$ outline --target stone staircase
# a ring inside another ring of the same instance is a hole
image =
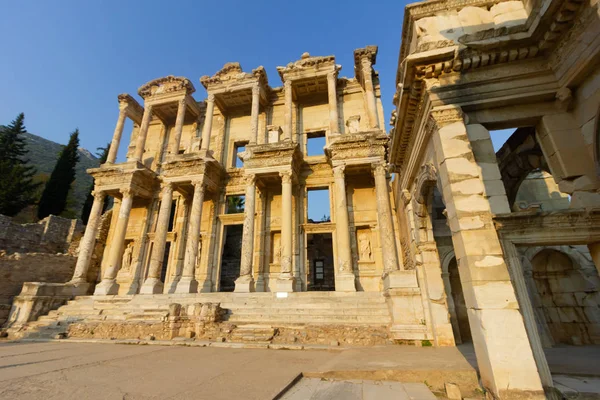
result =
[[[353,293],[331,292],[290,293],[287,297],[279,297],[274,293],[218,293],[110,296],[86,296],[78,297],[35,321],[27,324],[17,332],[11,333],[14,338],[41,339],[60,338],[66,336],[72,324],[95,326],[102,324],[122,325],[142,327],[161,324],[166,325],[172,320],[169,313],[170,305],[179,303],[184,310],[197,303],[219,303],[224,312],[223,321],[231,332],[226,338],[219,336],[218,341],[247,342],[261,343],[273,341],[275,336],[281,333],[279,340],[296,342],[295,334],[314,338],[314,342],[326,344],[361,331],[364,337],[369,328],[381,333],[386,332],[391,321],[385,298],[379,292],[357,292]]]

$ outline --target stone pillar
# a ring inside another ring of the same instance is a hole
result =
[[[119,147],[124,127],[125,121],[127,115],[126,108],[121,108],[120,111],[119,116],[114,132],[106,162],[109,164],[113,164],[116,160]]]
[[[145,144],[150,122],[152,118],[152,105],[146,105],[145,107],[141,125],[139,130],[134,153],[133,161],[142,162],[143,155],[145,150]]]
[[[157,294],[162,293],[164,284],[161,280],[161,272],[163,264],[164,254],[165,249],[173,195],[173,183],[167,182],[163,187],[161,199],[161,203],[157,219],[157,226],[154,237],[154,243],[147,277],[140,290],[140,294]]]
[[[204,180],[193,182],[194,188],[194,192],[188,225],[187,238],[183,270],[181,278],[178,283],[176,288],[175,293],[194,293],[197,291],[198,283],[195,278],[195,269],[199,257],[198,253],[201,227],[202,211],[204,199],[205,187]]]
[[[336,134],[340,132],[337,102],[337,71],[327,73],[328,93],[329,116],[330,134]]]
[[[179,153],[179,149],[181,140],[183,126],[185,117],[186,107],[186,98],[182,98],[184,99],[179,100],[177,113],[175,125],[173,129],[173,136],[171,144],[172,148],[171,149],[171,154],[176,155]]]
[[[535,399],[545,399],[540,378],[501,246],[493,221],[490,203],[485,195],[481,168],[476,162],[468,137],[461,109],[455,106],[444,106],[433,110],[426,129],[433,129],[432,139],[439,168],[439,177],[442,184],[444,201],[447,207],[448,219],[465,299],[474,346],[483,386],[499,398],[515,398],[519,396]]]
[[[235,282],[235,292],[254,292],[254,281],[252,273],[253,249],[254,240],[255,212],[256,175],[251,174],[246,176],[247,182],[245,200],[242,247],[241,252],[240,276]]]
[[[292,140],[293,132],[293,111],[292,88],[292,82],[289,80],[285,80],[284,84],[285,104],[285,119],[284,140]]]
[[[349,222],[346,193],[345,177],[344,175],[345,165],[333,167],[335,188],[335,214],[337,246],[337,259],[335,263],[336,268],[335,273],[335,287],[336,291],[356,291],[351,249],[351,243],[349,227]]]
[[[252,94],[251,117],[251,135],[250,144],[257,144],[258,130],[259,111],[260,103],[260,88],[258,83],[252,87]]]
[[[210,141],[212,126],[214,110],[214,102],[215,98],[214,94],[209,94],[206,103],[206,109],[205,120],[203,129],[202,134],[201,146],[201,150],[208,152],[210,145]]]
[[[293,245],[293,222],[292,207],[293,203],[292,182],[292,172],[288,171],[279,173],[282,179],[281,233],[281,258],[280,262],[281,268],[279,277],[277,281],[277,292],[293,292],[295,280],[292,269]]]
[[[119,285],[116,282],[116,276],[121,263],[124,249],[124,242],[128,224],[129,217],[133,202],[134,194],[132,190],[128,188],[121,191],[122,198],[117,221],[111,241],[111,244],[108,256],[108,264],[102,280],[100,284],[96,286],[94,295],[114,295],[118,294]]]
[[[388,274],[399,269],[395,236],[392,221],[392,215],[388,189],[387,172],[384,163],[378,163],[372,165],[375,181],[376,195],[378,218],[378,223],[380,235],[380,239],[382,250],[384,274]]]
[[[79,252],[73,277],[69,283],[79,287],[81,294],[85,294],[89,285],[86,278],[90,263],[94,250],[96,238],[105,198],[106,194],[101,191],[97,191],[93,192],[94,200],[84,235],[79,246]]]
[[[364,57],[361,61],[364,84],[365,93],[367,108],[369,119],[369,126],[372,128],[379,128],[376,100],[374,86],[372,76],[372,63],[368,58]]]

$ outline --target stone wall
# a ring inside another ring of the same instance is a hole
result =
[[[78,240],[81,236],[83,232],[83,225],[81,221],[68,219],[51,215],[37,223],[27,224],[20,224],[14,223],[10,217],[0,215],[0,251],[3,250],[8,253],[25,252],[56,253],[63,253],[67,251],[74,240]]]
[[[22,253],[15,253],[10,255],[0,254],[0,326],[4,323],[8,315],[13,298],[20,293],[24,282],[29,282],[33,281],[38,282],[64,283],[71,279],[75,267],[76,257],[66,254]]]

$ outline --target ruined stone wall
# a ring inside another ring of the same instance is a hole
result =
[[[67,219],[51,215],[37,223],[27,224],[20,224],[14,223],[10,217],[0,215],[0,250],[9,253],[21,252],[60,253],[66,252],[70,247],[74,240],[78,241],[83,233],[83,224],[78,220]]]
[[[8,315],[13,298],[20,293],[23,283],[32,281],[39,282],[62,283],[69,281],[73,274],[77,257],[65,254],[25,253],[27,254],[15,253],[10,255],[0,254],[0,326],[4,323]]]

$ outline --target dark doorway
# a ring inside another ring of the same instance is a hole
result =
[[[334,265],[332,237],[331,232],[321,234],[307,234],[307,255],[309,267],[308,282],[307,290],[312,291],[335,291],[335,285]]]
[[[243,225],[229,225],[224,227],[224,235],[225,239],[223,247],[220,280],[220,292],[232,292],[235,288],[235,280],[240,276],[241,251],[243,231]]]
[[[162,282],[165,282],[166,277],[168,268],[169,259],[171,247],[171,242],[169,241],[165,243],[165,252],[164,250],[163,260],[161,268],[161,278],[160,278]]]
[[[448,271],[451,290],[451,294],[454,304],[457,323],[458,327],[462,343],[468,342],[472,341],[468,317],[467,309],[464,297],[462,286],[460,279],[456,258],[453,258],[448,265]]]

